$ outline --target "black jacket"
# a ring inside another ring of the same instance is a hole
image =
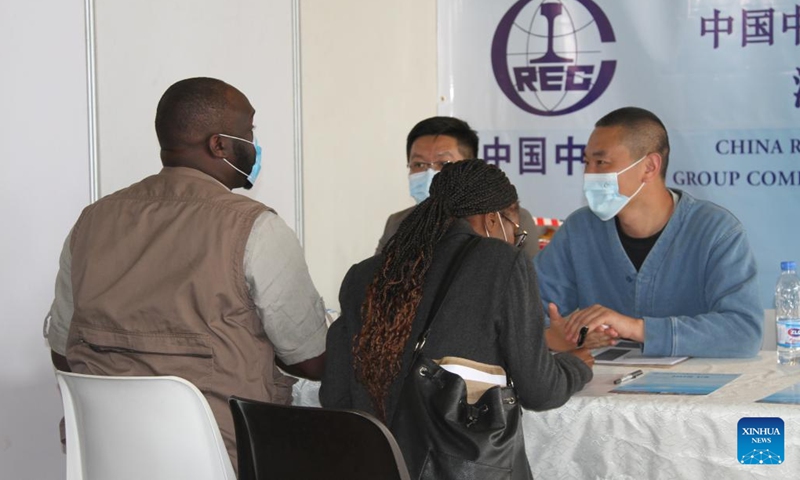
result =
[[[550,355],[544,339],[543,312],[533,266],[522,251],[499,240],[484,238],[469,253],[442,304],[424,348],[427,357],[437,359],[446,356],[457,356],[483,363],[503,366],[514,382],[521,405],[526,409],[545,410],[561,406],[592,377],[592,370],[576,357],[568,354]],[[362,328],[360,314],[366,291],[383,259],[379,254],[353,266],[344,278],[339,297],[342,315],[330,328],[327,337],[327,359],[320,392],[322,406],[337,408],[352,408],[374,413],[368,394],[355,377],[352,361],[353,336]],[[392,418],[404,377],[409,368],[415,343],[423,328],[437,288],[447,268],[459,249],[475,232],[465,220],[457,220],[435,249],[432,263],[425,280],[423,295],[405,351],[402,371],[391,387],[386,418]]]

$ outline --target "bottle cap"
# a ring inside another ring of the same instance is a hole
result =
[[[792,270],[796,270],[796,262],[794,261],[785,261],[781,262],[781,270],[783,271]]]

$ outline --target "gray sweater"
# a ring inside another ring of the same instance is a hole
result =
[[[534,410],[545,410],[561,406],[592,377],[592,371],[578,358],[569,354],[550,355],[544,337],[543,313],[533,266],[522,251],[496,239],[483,238],[468,255],[441,306],[424,349],[426,356],[436,359],[446,356],[455,356],[504,367],[513,380],[522,407]],[[353,266],[346,275],[340,291],[341,317],[330,327],[327,338],[327,360],[320,393],[320,402],[326,407],[359,409],[375,414],[366,390],[355,378],[352,362],[353,337],[361,328],[360,313],[366,291],[382,261],[379,254]],[[423,295],[404,354],[402,371],[391,387],[386,416],[391,420],[402,385],[402,381],[410,366],[414,345],[423,328],[436,291],[448,266],[461,246],[475,233],[466,221],[458,219],[435,249],[433,261],[425,280]]]

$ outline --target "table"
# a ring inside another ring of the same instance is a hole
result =
[[[703,396],[643,395],[622,395],[607,392],[615,387],[613,380],[635,369],[630,367],[595,366],[595,379],[561,408],[545,412],[526,412],[524,423],[527,451],[536,479],[579,478],[584,479],[671,479],[800,478],[800,406],[757,403],[755,401],[800,381],[800,369],[778,368],[774,352],[763,351],[757,358],[741,360],[733,359],[691,359],[668,369],[642,368],[645,372],[654,370],[676,372],[707,373],[741,373],[740,377],[711,394]],[[781,417],[785,424],[785,462],[781,465],[740,465],[737,460],[738,422],[742,417]]]
[[[774,351],[764,351],[755,359],[692,359],[669,368],[641,368],[645,371],[707,373],[738,373],[742,375],[711,394],[703,396],[645,395],[625,395],[608,392],[615,387],[613,380],[638,367],[596,366],[594,380],[559,409],[542,412],[525,411],[523,415],[526,449],[536,480],[563,479],[692,479],[781,479],[800,478],[800,405],[754,403],[759,399],[800,382],[800,368],[777,367]],[[778,417],[783,419],[785,427],[785,462],[780,465],[742,465],[737,461],[738,421],[743,417]],[[301,381],[295,388],[295,403],[306,405],[318,405],[318,386],[317,382]]]

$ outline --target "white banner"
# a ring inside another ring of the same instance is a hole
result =
[[[575,0],[438,0],[440,114],[461,117],[477,130],[481,139],[480,157],[503,168],[518,189],[522,204],[536,216],[563,218],[584,204],[582,192],[582,151],[595,122],[608,112],[624,106],[644,107],[659,116],[668,129],[671,145],[667,184],[721,205],[732,211],[744,224],[757,258],[764,307],[772,308],[772,298],[781,260],[800,260],[800,88],[800,1],[783,0],[621,0],[609,1]]]

